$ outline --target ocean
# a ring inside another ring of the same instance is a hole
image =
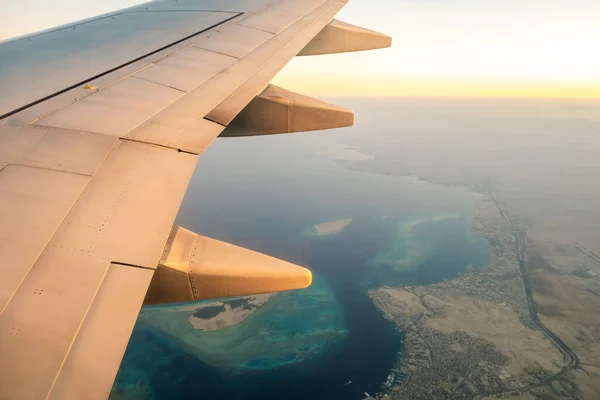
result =
[[[378,107],[378,103],[390,100],[345,100],[357,112],[358,126],[348,129],[266,137],[219,139],[202,155],[176,223],[198,233],[249,248],[311,268],[316,280],[308,290],[278,294],[240,324],[212,332],[196,331],[187,320],[193,311],[184,311],[176,305],[143,308],[112,391],[112,399],[357,399],[382,391],[382,384],[401,359],[402,334],[372,303],[366,291],[384,285],[429,284],[455,278],[470,268],[484,268],[490,260],[488,243],[470,228],[479,194],[466,187],[444,186],[419,180],[404,171],[397,171],[402,151],[395,152],[393,146],[401,146],[402,121],[393,117],[392,106]],[[324,235],[315,234],[315,225],[345,219],[352,220],[341,232]],[[389,110],[381,124],[374,124],[376,109]],[[390,138],[380,133],[384,124]]]

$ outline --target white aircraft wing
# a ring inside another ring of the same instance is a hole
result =
[[[390,46],[391,38],[332,19],[346,3],[339,0],[163,0],[146,4],[39,33],[0,43],[0,399],[94,399],[108,396],[142,303],[174,302],[303,288],[311,284],[310,270],[172,226],[199,156],[216,137],[284,133],[352,125],[353,112],[267,84],[293,56],[362,50]]]

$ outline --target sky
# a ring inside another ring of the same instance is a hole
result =
[[[374,51],[322,56],[296,57],[272,82],[287,89],[311,95],[332,96],[459,96],[492,97],[557,97],[600,98],[600,22],[600,0],[352,0],[338,15],[339,19],[393,36],[393,48]],[[59,25],[140,3],[136,0],[1,0],[0,5],[0,40]]]

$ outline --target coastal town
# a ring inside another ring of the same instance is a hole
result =
[[[493,399],[499,398],[522,399],[581,399],[588,398],[577,382],[585,373],[576,354],[569,345],[540,321],[537,305],[534,300],[535,287],[526,264],[532,257],[527,246],[527,225],[513,215],[490,193],[479,201],[473,228],[488,240],[493,257],[488,267],[467,272],[457,279],[428,286],[383,287],[369,292],[375,304],[402,332],[403,351],[399,354],[398,367],[392,370],[380,393],[372,398],[383,399]]]

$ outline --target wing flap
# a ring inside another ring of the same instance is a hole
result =
[[[0,315],[61,222],[88,182],[89,177],[75,174],[63,173],[46,169],[9,165],[0,171],[0,231],[0,256],[2,267],[2,279],[0,279]]]
[[[169,234],[197,160],[197,156],[149,145],[127,141],[119,141],[71,211],[53,239],[60,246],[84,253],[92,257],[98,257],[112,261],[151,268],[155,268]]]
[[[2,359],[0,366],[0,399],[42,399],[46,397],[81,324],[111,261],[95,257],[90,257],[82,252],[56,246],[52,242],[43,252],[23,281],[0,317],[0,352]]]
[[[0,366],[0,398],[29,399],[45,398],[51,387],[91,306],[111,263],[115,262],[138,265],[153,270],[157,265],[196,162],[197,156],[139,143],[119,141],[83,192],[14,294],[0,317],[0,352],[2,359]]]
[[[153,274],[150,270],[112,263],[108,271],[71,348],[53,385],[49,398],[58,400],[98,398],[107,398],[129,340],[129,337]]]

